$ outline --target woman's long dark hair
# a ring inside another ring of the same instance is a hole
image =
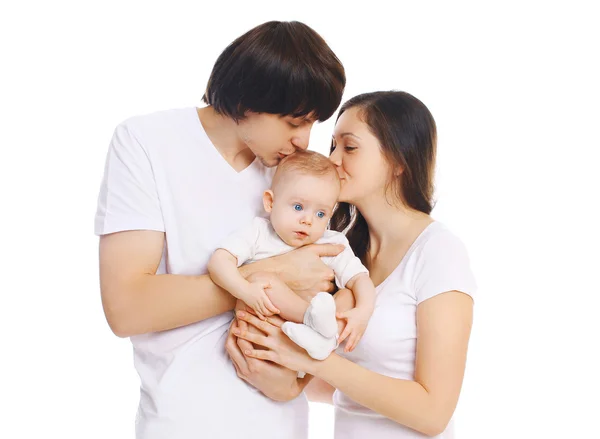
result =
[[[437,135],[436,125],[433,116],[422,102],[406,92],[394,91],[383,91],[358,95],[348,101],[341,107],[337,120],[346,110],[356,107],[360,109],[359,115],[379,141],[382,152],[393,170],[402,169],[401,173],[396,176],[392,175],[390,182],[396,197],[395,201],[420,212],[430,214],[433,208],[434,175]],[[330,221],[330,228],[341,232],[347,230],[346,235],[355,254],[365,263],[370,241],[368,226],[362,214],[353,206],[347,203],[339,203]]]

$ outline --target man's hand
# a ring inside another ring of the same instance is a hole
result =
[[[321,257],[328,256],[332,257],[336,256],[344,250],[344,245],[328,244],[314,244],[305,246],[282,255],[273,258],[277,263],[279,267],[277,273],[282,280],[294,291],[305,300],[310,301],[319,292],[332,292],[335,288],[333,281],[335,279],[333,270],[326,265],[321,259]]]
[[[293,399],[299,395],[302,390],[298,382],[297,376],[297,372],[288,369],[273,363],[244,356],[241,350],[254,349],[253,345],[245,340],[239,339],[232,334],[232,329],[237,328],[237,322],[234,318],[226,342],[226,349],[233,363],[239,377],[259,390],[266,396],[276,401],[288,401]],[[251,326],[248,326],[251,332],[259,330]],[[269,317],[269,320],[277,319],[276,315],[275,317]],[[242,323],[247,326],[246,322],[240,321]]]

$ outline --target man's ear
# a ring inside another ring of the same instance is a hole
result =
[[[266,190],[263,195],[263,203],[265,211],[269,213],[272,211],[274,198],[274,194],[273,194],[272,190]]]

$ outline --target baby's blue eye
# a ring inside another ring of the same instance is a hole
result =
[[[302,211],[302,206],[299,204],[295,204],[294,207],[295,210],[298,211]]]
[[[317,214],[318,218],[324,218],[325,214],[323,211],[319,211]]]

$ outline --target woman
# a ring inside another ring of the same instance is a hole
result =
[[[476,287],[464,245],[445,226],[431,218],[436,145],[436,127],[433,117],[423,103],[411,95],[401,92],[377,92],[357,96],[344,104],[339,113],[331,148],[331,159],[338,169],[342,184],[339,207],[331,220],[332,229],[345,230],[354,251],[364,262],[377,289],[376,308],[361,342],[352,353],[343,352],[343,345],[323,362],[314,360],[282,333],[281,320],[269,318],[270,323],[262,322],[247,312],[239,311],[238,318],[259,329],[261,333],[233,326],[233,335],[267,349],[255,349],[244,343],[244,354],[255,359],[269,360],[294,370],[304,371],[323,381],[310,384],[333,394],[336,438],[417,438],[427,436],[446,439],[452,436],[450,422],[457,403],[463,378],[472,320],[473,297]]]

